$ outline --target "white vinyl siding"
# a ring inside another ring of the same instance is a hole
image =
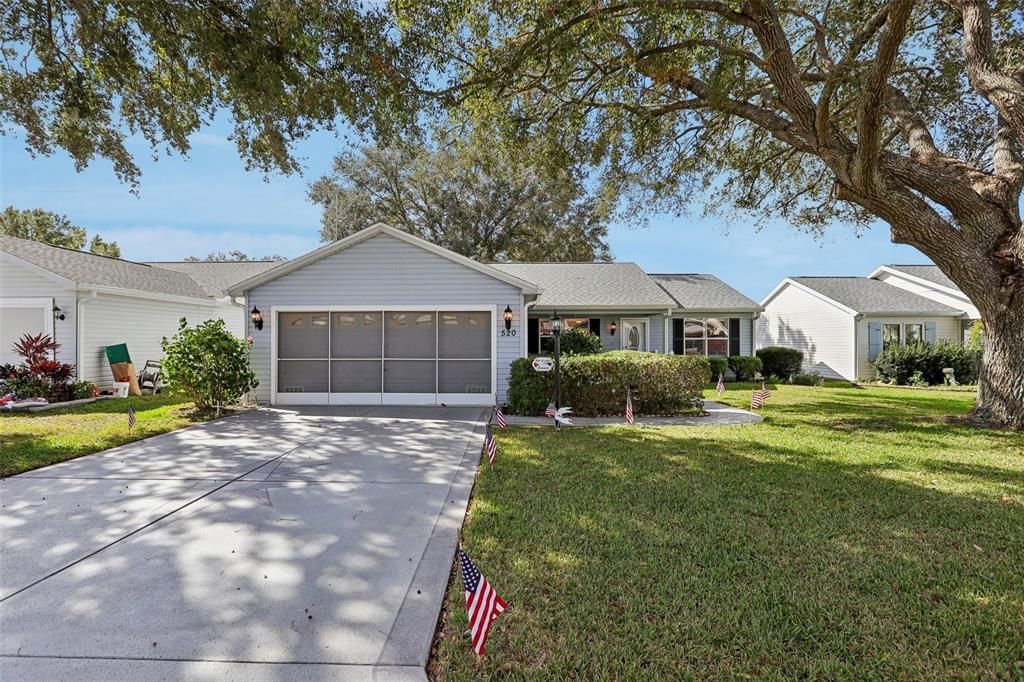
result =
[[[804,353],[804,370],[819,372],[826,377],[855,380],[853,353],[854,318],[851,314],[790,283],[784,287],[766,306],[756,325],[757,348],[775,345],[798,349]],[[863,341],[866,355],[867,343],[865,326]]]
[[[857,379],[870,380],[874,378],[875,374],[869,359],[869,348],[868,331],[870,322],[878,322],[882,325],[891,324],[901,324],[900,337],[904,343],[906,339],[906,329],[901,325],[912,324],[920,324],[924,330],[925,323],[931,322],[935,324],[935,340],[949,340],[961,342],[961,319],[956,317],[916,316],[895,316],[889,317],[867,316],[860,319],[857,323],[857,356],[858,362]]]
[[[261,382],[256,394],[262,402],[269,402],[271,386],[271,329],[274,322],[271,311],[276,305],[316,310],[318,305],[342,310],[346,306],[388,306],[396,310],[404,306],[433,306],[443,310],[447,306],[495,306],[497,381],[497,401],[503,401],[506,395],[509,365],[522,354],[524,328],[521,324],[522,293],[517,287],[409,243],[382,233],[257,287],[248,293],[247,308],[258,307],[264,315],[263,331],[248,330],[254,337],[252,366]],[[501,336],[505,326],[501,315],[507,305],[513,310],[513,335]]]
[[[881,272],[874,278],[891,285],[914,293],[924,297],[965,312],[972,319],[979,319],[980,315],[976,307],[965,297],[958,297],[912,281],[907,280],[899,276],[886,272]]]
[[[101,294],[92,299],[83,293],[82,317],[84,322],[81,377],[92,382],[103,390],[111,387],[113,379],[105,354],[105,346],[126,343],[136,370],[141,370],[147,360],[161,360],[163,356],[161,341],[163,337],[171,337],[177,331],[180,318],[186,318],[190,327],[209,319],[225,319],[228,328],[234,331],[240,326],[240,308],[233,306],[208,306]]]
[[[0,257],[0,298],[6,299],[19,298],[50,298],[65,316],[65,320],[55,320],[52,335],[60,345],[57,352],[57,360],[70,364],[76,364],[76,338],[77,328],[75,302],[75,291],[65,287],[42,275],[8,259]]]

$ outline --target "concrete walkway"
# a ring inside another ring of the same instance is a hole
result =
[[[742,425],[760,423],[763,419],[762,415],[705,399],[704,406],[708,414],[703,416],[679,416],[671,417],[637,416],[634,421],[637,426],[655,426],[676,425],[699,426]],[[572,417],[573,425],[578,427],[591,426],[625,425],[624,416],[591,418],[583,417]],[[506,415],[507,424],[514,425],[552,426],[552,418]]]
[[[265,409],[200,425],[0,481],[0,536],[0,680],[93,680],[422,680],[481,446],[485,411],[477,408],[378,408]]]

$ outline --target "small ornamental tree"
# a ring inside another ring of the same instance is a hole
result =
[[[188,327],[186,318],[181,318],[178,332],[171,339],[163,338],[162,345],[165,355],[162,366],[167,384],[185,393],[195,404],[198,409],[217,408],[237,402],[241,396],[259,384],[249,365],[250,341],[239,339],[227,330],[223,320],[208,320],[194,327]]]
[[[585,328],[575,328],[562,333],[560,341],[560,350],[563,355],[589,355],[603,352],[603,346],[600,338]]]

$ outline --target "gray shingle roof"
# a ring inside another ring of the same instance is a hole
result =
[[[763,309],[759,304],[728,285],[713,275],[692,273],[693,274],[649,274],[670,296],[676,300],[680,308],[689,309],[731,311],[759,311]]]
[[[917,277],[941,286],[960,291],[959,287],[944,273],[936,265],[888,265],[887,267],[904,273],[912,276]]]
[[[136,262],[101,256],[4,235],[0,235],[0,249],[37,266],[55,273],[78,284],[100,286],[197,298],[209,298],[208,293],[187,274]]]
[[[231,285],[236,284],[279,265],[282,261],[251,261],[213,262],[209,261],[195,262],[177,261],[173,262],[150,262],[146,264],[161,268],[171,270],[187,274],[199,284],[210,296],[219,297],[223,296]]]
[[[861,314],[912,313],[950,315],[962,314],[962,311],[878,280],[862,277],[792,277],[791,279]]]
[[[499,263],[491,266],[506,273],[535,284],[543,289],[535,305],[544,308],[597,308],[632,307],[665,308],[675,307],[675,302],[661,287],[634,263]]]

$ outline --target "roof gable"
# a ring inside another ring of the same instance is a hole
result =
[[[229,287],[228,294],[237,295],[286,275],[364,241],[383,234],[397,239],[514,286],[526,293],[538,293],[537,285],[487,265],[483,264],[383,223],[378,223],[343,239],[333,242],[292,260],[284,262]]]
[[[966,298],[966,296],[950,278],[935,265],[884,265],[879,267],[867,276],[875,279],[879,274],[886,272],[906,280],[915,281],[926,286],[945,290],[958,296]]]
[[[828,299],[855,313],[864,314],[920,314],[961,315],[965,312],[920,295],[875,279],[860,277],[787,277],[787,282],[795,283]]]
[[[679,273],[677,274],[654,274],[648,275],[675,300],[680,309],[732,311],[762,311],[761,305],[741,293],[713,275],[696,273]]]

